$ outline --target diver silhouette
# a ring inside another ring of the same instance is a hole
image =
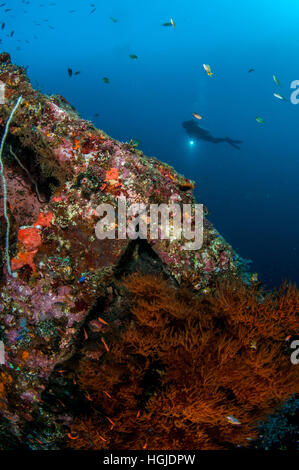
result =
[[[193,120],[192,120],[182,122],[182,125],[191,139],[198,140],[203,140],[208,141],[214,143],[226,142],[235,148],[240,150],[240,148],[237,144],[244,142],[239,140],[234,140],[229,137],[225,137],[221,138],[212,136],[209,131],[197,125]]]

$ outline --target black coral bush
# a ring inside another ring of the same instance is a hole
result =
[[[157,276],[131,275],[124,282],[129,292],[130,314],[126,325],[119,337],[112,340],[104,360],[96,361],[83,357],[80,362],[78,375],[80,386],[88,395],[93,411],[87,416],[80,416],[73,427],[76,438],[71,440],[73,448],[96,449],[222,449],[249,445],[257,436],[257,424],[288,398],[299,391],[299,369],[291,363],[287,339],[298,333],[299,325],[299,293],[296,287],[284,285],[278,292],[266,293],[257,286],[248,286],[240,281],[232,281],[219,284],[212,293],[199,295],[185,288],[174,288],[168,282]]]

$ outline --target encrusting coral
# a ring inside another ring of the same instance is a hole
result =
[[[80,449],[226,449],[238,446],[248,446],[257,436],[258,423],[291,396],[299,391],[299,379],[298,368],[290,362],[289,340],[299,331],[299,290],[294,286],[284,284],[278,292],[267,293],[257,284],[249,286],[239,281],[233,280],[219,283],[213,292],[203,295],[182,287],[172,287],[169,282],[157,276],[135,274],[126,278],[124,283],[129,292],[130,312],[126,326],[117,338],[105,336],[109,346],[103,359],[95,361],[83,356],[79,365],[79,382],[91,405],[89,412],[76,418],[72,431],[71,448]]]

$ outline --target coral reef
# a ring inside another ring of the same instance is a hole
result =
[[[0,436],[0,448],[56,449],[71,445],[78,448],[124,447],[124,439],[137,435],[136,420],[138,414],[138,438],[135,443],[139,448],[185,447],[218,448],[224,442],[234,446],[253,436],[252,425],[266,413],[296,390],[289,364],[280,351],[284,335],[291,335],[298,326],[292,308],[296,308],[297,290],[289,288],[275,299],[249,289],[252,281],[246,265],[206,218],[205,210],[203,245],[199,250],[185,250],[183,239],[99,239],[94,232],[98,221],[97,206],[109,203],[117,212],[119,198],[126,199],[126,210],[134,203],[154,204],[173,203],[196,205],[192,190],[195,184],[153,157],[147,157],[131,143],[119,143],[81,117],[61,95],[47,96],[33,89],[23,69],[12,64],[8,53],[0,55],[0,79],[5,85],[5,103],[0,108],[0,125],[3,131],[20,95],[22,99],[13,115],[2,151],[3,173],[7,191],[7,215],[10,222],[9,245],[6,241],[7,228],[3,206],[4,187],[0,187],[0,340],[4,342],[5,360],[0,366]],[[155,299],[165,306],[150,317],[146,300],[147,280],[135,284],[144,294],[144,306],[132,285],[123,286],[121,280],[136,271],[157,276],[163,289]],[[182,375],[181,380],[186,382],[185,389],[176,388],[175,367],[166,363],[171,352],[173,364],[190,366],[190,350],[194,356],[194,377],[204,377],[205,383],[190,384],[191,376]],[[194,422],[192,416],[197,384],[205,391],[200,401],[207,411],[197,409]],[[233,371],[235,355],[243,356],[244,388],[237,383],[241,365]],[[219,357],[203,355],[207,340],[216,347]],[[218,370],[223,360],[230,373],[232,382],[225,384],[225,375]],[[209,383],[212,365],[220,382],[217,390]],[[158,421],[155,435],[148,427],[149,412]],[[6,263],[5,246],[9,246],[11,276]],[[273,359],[278,360],[275,380],[270,364]],[[258,384],[249,386],[249,368]],[[227,403],[228,388],[233,390],[231,408]],[[263,391],[263,384],[271,380],[271,391]],[[249,405],[239,406],[247,395],[251,397]],[[168,422],[170,427],[162,441],[160,436]],[[227,289],[216,287],[225,281],[230,282]],[[179,341],[176,353],[170,341]],[[225,336],[221,329],[224,323],[229,329]],[[242,277],[248,284],[235,284]],[[164,305],[173,303],[173,313]],[[234,419],[240,420],[243,426],[232,423]],[[134,294],[133,304],[127,288]],[[111,427],[122,431],[110,433]],[[129,407],[123,415],[123,404]],[[213,339],[207,328],[216,334]],[[124,357],[123,346],[128,348]]]

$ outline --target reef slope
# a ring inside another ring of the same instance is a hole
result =
[[[126,198],[127,210],[133,203],[156,204],[166,203],[196,204],[193,194],[194,183],[179,174],[171,167],[155,158],[146,156],[131,143],[118,142],[80,117],[74,108],[61,96],[46,96],[33,88],[23,68],[13,65],[8,54],[4,53],[0,55],[0,80],[5,84],[5,103],[0,106],[0,123],[2,131],[19,96],[23,99],[12,120],[2,156],[8,196],[8,213],[11,225],[9,247],[13,277],[8,274],[4,255],[6,226],[3,214],[3,187],[0,191],[0,238],[1,242],[0,311],[0,337],[5,349],[5,364],[0,365],[0,413],[3,425],[30,448],[57,448],[57,437],[53,428],[47,441],[38,444],[34,437],[29,438],[25,428],[36,418],[50,430],[50,421],[56,430],[57,418],[45,405],[43,395],[49,388],[49,380],[63,368],[63,363],[76,355],[77,345],[83,341],[86,324],[98,316],[108,318],[111,323],[119,326],[122,318],[118,309],[118,279],[125,273],[136,271],[159,272],[172,283],[185,284],[197,290],[210,289],[219,277],[240,276],[240,259],[204,215],[204,240],[200,250],[184,250],[185,240],[98,239],[94,230],[99,219],[95,209],[102,204],[109,204],[117,210],[119,198]]]

